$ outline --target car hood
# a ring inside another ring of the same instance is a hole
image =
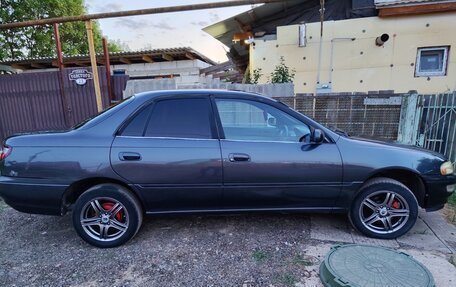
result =
[[[409,145],[391,142],[386,142],[378,140],[369,139],[357,137],[347,137],[348,140],[357,142],[361,144],[371,145],[373,147],[395,150],[406,150],[433,156],[439,158],[443,160],[447,160],[447,158],[443,155],[437,152],[432,151],[415,145]]]

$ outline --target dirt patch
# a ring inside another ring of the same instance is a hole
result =
[[[289,215],[275,214],[223,216],[147,217],[138,235],[126,245],[112,249],[100,249],[89,246],[78,237],[73,229],[70,216],[58,217],[22,214],[8,207],[3,209],[0,219],[0,233],[2,237],[0,244],[0,286],[186,286],[240,286],[245,287],[268,286],[322,287],[319,277],[319,267],[325,255],[335,243],[324,242],[311,239],[310,215],[296,214]],[[430,268],[440,286],[452,286],[456,277],[456,269],[445,254],[406,249],[405,251]]]

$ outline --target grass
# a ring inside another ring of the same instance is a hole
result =
[[[293,263],[293,264],[297,265],[306,266],[310,266],[314,265],[312,258],[305,256],[299,255],[299,254],[295,256],[292,261]]]
[[[0,212],[2,212],[5,208],[6,210],[7,205],[5,204],[1,198],[0,199]]]
[[[266,251],[259,250],[255,250],[252,255],[253,259],[258,263],[262,263],[268,260],[272,257],[272,254],[270,252]]]
[[[451,197],[450,197],[448,201],[448,205],[454,209],[456,209],[456,193],[453,193]]]
[[[284,273],[282,274],[278,274],[276,278],[278,282],[286,286],[294,286],[298,281],[296,277],[293,274],[289,273]]]
[[[449,221],[454,224],[456,225],[456,193],[453,193],[451,197],[448,199],[448,203],[445,208],[444,211],[444,213]]]

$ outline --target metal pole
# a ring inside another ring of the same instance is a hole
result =
[[[64,123],[67,128],[71,127],[70,126],[70,108],[68,104],[68,101],[66,97],[64,83],[64,71],[62,51],[59,31],[59,27],[57,23],[53,23],[54,36],[56,44],[57,62],[59,70],[59,85],[61,98],[62,110],[64,119]]]
[[[320,12],[320,20],[321,24],[320,31],[319,53],[318,65],[317,72],[317,85],[320,84],[321,63],[322,59],[322,52],[323,36],[324,20],[325,0],[320,0],[320,7],[321,5]],[[317,86],[317,88],[316,91],[318,88]]]
[[[279,2],[286,2],[283,0],[236,0],[234,1],[226,1],[211,3],[203,3],[199,4],[175,6],[163,7],[144,9],[124,11],[102,13],[83,15],[39,19],[21,22],[0,24],[0,30],[38,25],[43,25],[47,24],[94,20],[95,19],[101,19],[121,17],[143,15],[156,14],[187,11],[220,8],[245,5],[249,5]]]
[[[113,100],[113,96],[111,78],[111,72],[110,63],[109,50],[107,40],[106,38],[102,38],[103,48],[104,57],[105,63],[106,74],[107,86],[110,103],[112,104]]]
[[[96,97],[97,109],[100,113],[103,109],[100,86],[99,81],[98,71],[96,59],[96,55],[93,37],[93,33],[92,22],[91,20],[87,21],[86,22],[86,27],[90,57],[93,76],[94,88]]]

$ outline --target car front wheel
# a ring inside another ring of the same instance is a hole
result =
[[[365,184],[353,203],[349,215],[351,221],[355,228],[367,236],[382,239],[393,239],[403,235],[413,227],[416,221],[418,214],[418,203],[413,193],[404,185],[398,181],[388,178],[375,178]]]
[[[75,205],[72,216],[73,224],[80,237],[90,244],[102,248],[108,248],[120,246],[132,238],[138,231],[142,222],[142,211],[141,206],[135,196],[125,188],[121,186],[113,184],[101,184],[93,187],[84,192],[78,199]]]

